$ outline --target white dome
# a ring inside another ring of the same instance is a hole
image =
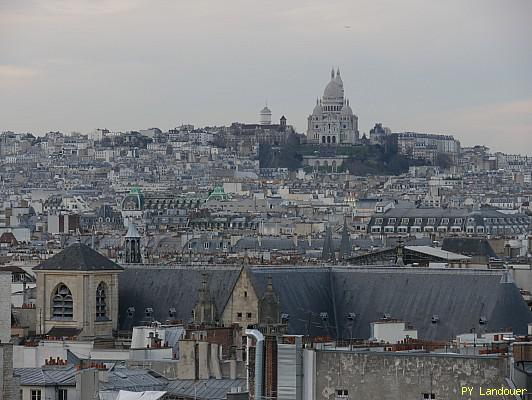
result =
[[[324,91],[323,97],[325,98],[334,99],[338,99],[343,98],[343,90],[342,88],[335,79],[332,79],[327,85]]]
[[[345,103],[342,108],[340,114],[343,115],[347,115],[351,116],[353,113],[352,109],[351,108],[348,103]]]

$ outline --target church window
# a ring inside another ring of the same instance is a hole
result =
[[[56,319],[73,319],[73,298],[71,292],[65,284],[61,283],[56,287],[52,299],[52,317]]]
[[[332,143],[336,143],[336,136],[332,136]]]
[[[107,289],[105,283],[101,282],[98,286],[96,292],[96,319],[107,319]]]

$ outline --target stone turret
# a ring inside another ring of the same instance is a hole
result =
[[[217,317],[216,308],[215,304],[214,299],[208,287],[207,278],[207,274],[202,272],[202,281],[200,286],[198,290],[198,299],[196,304],[194,308],[194,323],[199,324],[207,324],[207,325],[216,323]]]
[[[271,278],[271,274],[268,278],[266,290],[263,296],[259,301],[259,325],[265,325],[280,324],[280,305],[279,300],[273,289],[272,276]]]

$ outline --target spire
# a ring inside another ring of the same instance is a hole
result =
[[[340,75],[340,71],[338,66],[337,71],[337,73],[336,73],[339,78]]]
[[[322,260],[325,261],[330,261],[334,262],[335,261],[335,257],[334,246],[332,238],[332,231],[330,227],[328,227],[326,231],[326,234],[322,250]]]
[[[331,80],[333,80],[335,76],[334,67],[331,69]]]
[[[350,257],[351,255],[351,242],[347,224],[347,220],[345,216],[344,218],[344,222],[341,239],[339,255],[340,259],[346,260],[345,259]]]

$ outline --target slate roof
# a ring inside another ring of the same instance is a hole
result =
[[[477,331],[494,332],[511,328],[517,334],[527,334],[527,323],[532,322],[532,315],[514,283],[501,283],[503,276],[501,272],[470,270],[434,270],[387,268],[370,268],[350,269],[334,268],[333,273],[336,307],[340,336],[350,337],[351,326],[346,317],[349,313],[355,312],[357,317],[353,326],[353,336],[359,338],[370,338],[370,323],[380,319],[386,312],[391,318],[403,320],[414,325],[418,330],[418,337],[428,340],[444,340],[452,338],[458,334],[470,332],[473,327]],[[489,322],[485,325],[479,325],[480,316],[486,317]],[[438,315],[440,319],[438,323],[432,323],[432,315]]]
[[[481,256],[497,258],[496,254],[489,242],[484,238],[465,238],[462,237],[458,238],[444,238],[442,244],[442,250],[452,252],[469,256]]]
[[[66,386],[75,386],[75,378],[76,370],[74,366],[48,366],[50,367],[26,368],[14,368],[14,375],[19,376],[21,385],[26,386],[49,386],[53,385]]]
[[[241,388],[243,392],[246,388],[246,379],[210,379],[208,380],[176,380],[169,383],[166,389],[170,395],[191,398],[195,396],[198,400],[221,400],[226,399],[227,393],[231,391],[231,388]]]
[[[268,276],[272,276],[273,288],[279,299],[281,312],[289,315],[289,334],[307,334],[307,329],[310,336],[335,336],[335,318],[333,293],[330,288],[330,273],[328,268],[304,268],[282,267],[276,268],[255,267],[249,268],[250,278],[259,298],[261,299],[266,289]],[[328,321],[323,321],[320,314],[324,312],[328,315]]]
[[[57,254],[37,265],[33,270],[53,270],[76,271],[121,271],[123,268],[85,244],[80,243],[76,243],[71,245]]]
[[[182,320],[188,322],[191,318],[193,308],[197,300],[198,291],[202,283],[202,272],[207,273],[207,285],[214,298],[218,313],[222,312],[227,301],[240,274],[240,267],[171,267],[167,268],[139,265],[141,266],[127,266],[124,271],[119,277],[119,324],[122,329],[129,329],[142,323],[144,319],[145,309],[149,307],[153,308],[153,319],[163,322],[169,318],[169,308],[175,308],[176,312],[175,319]],[[129,317],[127,311],[129,307],[135,307],[135,313],[133,317]]]
[[[474,328],[478,331],[499,331],[511,328],[517,334],[527,334],[527,323],[532,322],[532,315],[514,282],[503,279],[504,272],[496,271],[374,267],[249,267],[247,271],[257,295],[261,298],[266,288],[268,276],[272,276],[273,288],[279,298],[281,312],[289,315],[288,334],[309,334],[313,336],[350,337],[365,339],[370,338],[370,323],[379,320],[386,312],[392,318],[405,320],[416,327],[420,338],[430,340],[448,340],[461,333],[468,333]],[[208,275],[208,285],[215,299],[218,313],[222,312],[240,274],[241,267],[210,266],[206,267],[160,267],[137,266],[128,268],[119,276],[120,290],[120,329],[129,329],[143,321],[145,307],[153,307],[155,319],[162,322],[168,319],[168,308],[175,307],[177,314],[176,319],[190,320],[204,270]],[[127,317],[127,308],[136,307],[134,318]],[[350,313],[357,314],[354,324],[345,317]],[[439,323],[432,323],[432,315],[439,315]],[[487,324],[479,324],[480,317],[486,317]],[[321,313],[327,313],[327,321],[322,320]]]
[[[121,390],[138,391],[152,391],[165,390],[166,385],[168,382],[165,378],[151,371],[144,369],[116,368],[108,372],[108,382],[100,382],[100,390],[112,390],[116,391]]]

